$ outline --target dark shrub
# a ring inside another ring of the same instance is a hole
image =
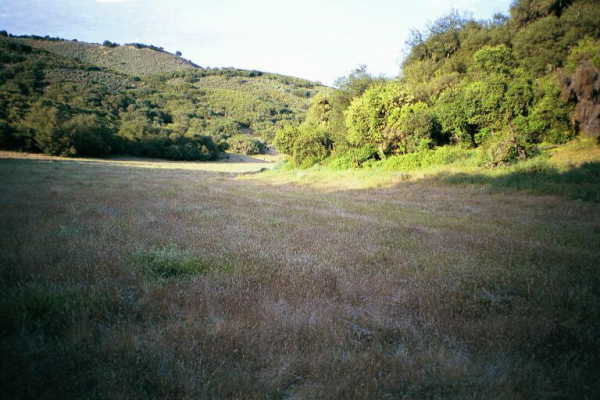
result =
[[[75,116],[63,124],[64,133],[69,136],[72,154],[91,156],[104,156],[111,153],[111,144],[113,135],[111,130],[94,114],[81,114]]]
[[[108,40],[106,40],[103,42],[103,46],[111,48],[118,47],[119,45],[118,43],[112,42]]]
[[[235,153],[248,155],[261,154],[266,151],[266,145],[258,139],[253,138],[246,135],[237,135],[232,137],[227,140],[228,146],[228,151]]]
[[[12,147],[14,143],[14,139],[12,134],[13,132],[12,127],[5,121],[0,119],[0,147],[3,148],[7,148]]]
[[[165,139],[161,144],[156,157],[159,157],[174,160],[185,160],[189,161],[193,160],[202,161],[210,161],[218,159],[219,153],[218,148],[211,138],[207,136],[198,136],[200,135],[192,137],[179,137],[175,139]]]

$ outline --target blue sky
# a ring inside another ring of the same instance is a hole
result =
[[[230,66],[274,72],[315,80],[330,84],[338,77],[346,74],[360,64],[366,64],[370,73],[394,76],[398,74],[404,43],[411,28],[419,28],[454,9],[470,12],[477,18],[488,18],[497,12],[507,13],[511,0],[456,0],[452,1],[434,0],[401,1],[397,0],[303,0],[299,1],[271,0],[240,1],[234,0],[1,0],[0,5],[0,29],[16,34],[29,34],[48,35],[93,42],[101,42],[107,39],[118,43],[139,42],[161,46],[172,53],[180,49],[185,57],[203,66],[220,67]]]

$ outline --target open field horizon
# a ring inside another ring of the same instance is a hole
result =
[[[0,150],[0,159],[15,159],[34,160],[52,162],[62,162],[80,164],[93,163],[134,168],[168,169],[181,170],[192,170],[235,173],[257,172],[263,169],[272,169],[276,162],[280,160],[280,156],[268,154],[261,154],[250,156],[238,154],[225,154],[224,158],[218,161],[170,161],[168,160],[126,156],[116,156],[103,158],[85,157],[79,157],[75,158],[69,157],[54,156],[43,154]]]
[[[433,179],[399,181],[384,187],[348,189],[322,188],[273,179],[272,173],[244,176],[192,169],[172,169],[154,161],[139,169],[133,161],[88,162],[71,159],[1,159],[0,164],[0,236],[2,361],[0,380],[5,395],[12,398],[348,398],[447,398],[466,399],[594,398],[598,393],[598,326],[600,213],[597,203],[511,191],[495,191],[482,184],[452,185]]]

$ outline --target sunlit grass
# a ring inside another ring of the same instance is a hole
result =
[[[0,151],[0,159],[28,159],[77,163],[95,163],[110,166],[115,166],[150,169],[165,169],[235,173],[257,172],[266,169],[272,169],[279,157],[267,154],[252,156],[245,156],[234,154],[226,155],[226,158],[220,161],[208,162],[184,161],[168,161],[164,160],[129,157],[93,158],[84,157],[70,158],[51,156],[41,154],[27,153],[4,151]]]
[[[434,181],[455,184],[476,184],[491,190],[522,190],[542,194],[556,194],[578,199],[600,201],[600,147],[593,139],[579,139],[562,146],[553,146],[532,159],[505,166],[493,167],[477,166],[472,159],[477,157],[468,156],[451,163],[439,165],[432,164],[428,166],[395,170],[386,168],[386,162],[380,162],[372,167],[341,170],[334,169],[324,165],[317,165],[307,170],[291,168],[289,164],[280,164],[274,169],[256,176],[240,178],[278,185],[295,184],[309,186],[327,191],[349,190],[392,187],[404,182]]]
[[[555,146],[551,149],[549,151],[552,164],[558,167],[568,168],[574,166],[579,166],[584,163],[591,162],[596,162],[600,161],[600,141],[590,138],[581,138],[572,141],[562,146]]]

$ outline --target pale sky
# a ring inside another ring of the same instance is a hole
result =
[[[331,85],[336,78],[345,75],[359,65],[366,64],[370,73],[392,77],[398,75],[404,43],[411,29],[421,27],[454,9],[470,12],[476,18],[489,18],[498,11],[507,14],[511,0],[415,0],[411,1],[391,0],[301,0],[297,1],[275,0],[213,0],[209,1],[197,0],[0,0],[0,29],[15,34],[47,35],[98,43],[108,40],[119,43],[138,42],[160,46],[171,52],[181,51],[185,57],[202,66],[209,67],[233,67],[273,72],[305,78]]]

